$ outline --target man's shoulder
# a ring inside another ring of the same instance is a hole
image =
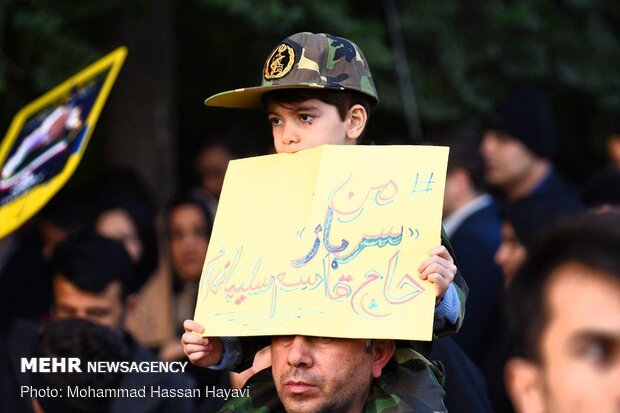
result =
[[[433,362],[420,352],[410,347],[399,347],[394,357],[386,367],[380,377],[374,381],[374,387],[375,397],[382,402],[378,407],[384,408],[384,410],[370,410],[381,412],[404,411],[435,413],[448,412],[443,402],[445,394],[443,387],[443,367],[441,363]],[[398,410],[390,410],[390,400],[397,400]]]

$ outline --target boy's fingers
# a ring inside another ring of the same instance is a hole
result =
[[[200,363],[200,361],[205,359],[209,356],[209,352],[200,351],[202,352],[198,352],[187,354],[188,358],[192,363],[197,364],[195,363]]]
[[[181,342],[185,345],[189,345],[194,344],[205,346],[210,344],[209,339],[210,338],[199,336],[191,332],[188,332],[183,334],[181,338]]]
[[[204,330],[203,326],[196,322],[192,320],[188,319],[183,322],[183,326],[186,332],[193,332],[202,333]]]
[[[442,258],[446,260],[451,263],[455,262],[454,261],[453,258],[448,251],[445,246],[441,245],[431,249],[429,252],[430,257],[437,256]]]
[[[431,262],[422,269],[421,274],[422,275],[423,274],[427,275],[433,273],[438,273],[445,272],[448,268],[441,264],[443,264],[444,263],[435,262]],[[444,264],[448,265],[447,263]]]
[[[445,278],[442,274],[436,273],[430,273],[432,274],[428,275],[428,279],[429,281],[439,285],[440,284],[443,286],[446,282],[446,276]]]
[[[203,353],[206,355],[210,354],[212,351],[212,346],[210,345],[205,346],[203,345],[194,344],[190,344],[185,346],[184,345],[184,350],[185,354],[189,356],[193,354]]]

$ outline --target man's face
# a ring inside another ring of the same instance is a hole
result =
[[[366,340],[327,338],[304,336],[280,336],[272,338],[272,371],[279,397],[288,413],[298,412],[362,412],[371,384],[373,377],[379,377],[382,369],[394,352],[393,341],[382,341],[378,347],[366,352]],[[388,347],[382,348],[382,344]]]
[[[267,117],[272,126],[274,146],[277,153],[291,153],[325,144],[355,144],[355,138],[351,138],[348,129],[349,119],[342,120],[335,106],[323,102],[317,99],[312,99],[295,103],[270,103],[267,108]]]
[[[507,384],[512,397],[520,412],[575,413],[619,413],[620,408],[620,280],[616,277],[594,271],[580,264],[568,263],[556,269],[548,283],[545,296],[549,317],[539,342],[540,364],[528,361],[509,362],[507,373]]]
[[[218,146],[214,146],[206,149],[199,153],[196,160],[196,171],[200,178],[202,186],[205,190],[217,200],[219,200],[223,184],[224,178],[228,164],[231,159],[231,154],[225,148]]]
[[[121,294],[121,285],[119,281],[115,281],[111,283],[100,293],[92,293],[78,288],[61,275],[56,275],[53,279],[54,311],[55,317],[60,318],[76,317],[88,319],[92,321],[118,331],[122,330],[124,319],[124,307]]]
[[[207,223],[203,213],[196,205],[188,204],[184,204],[176,207],[169,213],[169,232],[170,236],[169,243],[170,258],[173,266],[177,274],[184,280],[196,280],[200,278],[201,273],[209,242]]]
[[[125,249],[134,263],[138,262],[142,256],[143,246],[136,227],[133,220],[125,210],[119,208],[112,209],[102,213],[97,219],[96,224],[96,231],[103,236],[116,240],[122,243]]]
[[[488,184],[499,188],[505,192],[509,192],[513,187],[517,186],[528,177],[534,165],[536,158],[534,154],[520,141],[505,134],[493,131],[486,131],[483,136],[480,148],[485,167],[485,178]]]

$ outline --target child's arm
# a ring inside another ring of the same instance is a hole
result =
[[[192,363],[201,367],[208,367],[215,370],[229,370],[241,372],[252,366],[256,352],[270,344],[269,337],[203,337],[195,333],[201,333],[205,330],[201,325],[192,320],[185,320],[183,324],[185,331],[181,339],[184,352]]]
[[[450,286],[457,272],[457,268],[452,257],[445,246],[441,245],[434,248],[429,251],[429,257],[419,266],[418,271],[422,280],[427,280],[433,282],[436,287],[436,295],[437,301],[441,300]]]
[[[223,345],[221,339],[217,337],[203,337],[194,333],[201,333],[205,330],[201,325],[191,320],[185,320],[183,324],[185,332],[182,336],[181,341],[183,345],[183,351],[191,362],[196,365],[202,367],[208,367],[216,365],[221,361],[224,351]]]
[[[421,279],[427,279],[433,282],[437,285],[437,303],[435,308],[434,335],[438,336],[455,333],[461,326],[465,311],[465,304],[468,292],[468,288],[463,277],[455,264],[454,253],[447,237],[442,228],[442,246],[435,247],[429,253],[429,258],[420,265],[419,271]]]

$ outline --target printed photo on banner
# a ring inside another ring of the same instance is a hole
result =
[[[0,239],[17,228],[42,208],[67,181],[81,160],[102,108],[127,54],[126,48],[120,47],[70,78],[20,110],[14,118],[8,131],[0,145]]]

